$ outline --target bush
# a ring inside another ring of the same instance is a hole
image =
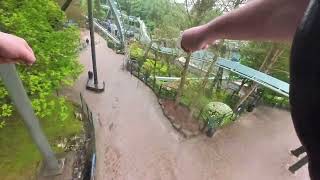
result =
[[[143,59],[144,55],[144,51],[139,43],[135,42],[131,44],[130,47],[130,58],[133,59],[137,60],[138,61],[141,66],[145,60]]]
[[[11,33],[24,38],[30,44],[34,51],[37,59],[36,63],[31,68],[21,65],[17,66],[18,71],[26,89],[27,93],[32,100],[32,104],[36,112],[39,117],[47,117],[56,111],[56,106],[58,103],[62,110],[66,108],[63,99],[54,102],[52,99],[53,94],[65,85],[71,85],[81,72],[82,68],[77,59],[80,43],[80,34],[78,28],[74,26],[64,26],[67,22],[64,14],[60,9],[56,2],[51,0],[22,0],[18,1],[14,0],[7,0],[5,1],[0,1],[0,24],[1,30]],[[1,108],[0,117],[7,117],[13,114],[10,101],[7,93],[2,83],[0,86],[0,98]],[[59,113],[60,119],[64,119],[64,113]]]
[[[213,98],[215,101],[222,102],[226,104],[232,108],[235,106],[239,99],[239,96],[232,96],[232,94],[231,94],[227,91],[222,90],[220,91],[215,91],[213,94]]]
[[[208,122],[215,128],[229,124],[233,119],[233,112],[231,108],[227,105],[223,103],[219,102],[211,102],[203,109],[202,114],[202,116],[206,122],[210,121],[212,122]]]
[[[182,69],[175,65],[171,65],[170,68],[170,72],[171,76],[176,77],[180,77],[181,75],[181,73]]]
[[[1,160],[0,167],[0,179],[5,180],[23,180],[38,179],[33,177],[36,173],[38,164],[42,158],[40,153],[31,138],[23,121],[18,116],[14,116],[9,118],[4,128],[0,130],[0,154]],[[82,122],[75,118],[74,112],[78,109],[69,102],[65,102],[67,108],[66,111],[66,119],[63,121],[60,120],[59,113],[60,105],[57,103],[55,107],[58,110],[51,116],[40,120],[41,126],[49,141],[55,153],[63,153],[66,149],[57,145],[64,139],[68,139],[76,135],[80,135],[83,131]]]
[[[200,81],[192,80],[187,80],[184,88],[182,100],[182,103],[187,106],[190,106],[192,99],[193,101],[194,96],[197,96],[197,94],[199,90],[199,85]],[[205,97],[201,97],[201,98],[196,105],[193,106],[199,107],[199,110],[200,109],[206,105],[209,101],[204,104],[200,102],[207,101],[204,99],[206,99]],[[200,107],[198,106],[200,106],[201,103],[204,106]]]
[[[266,94],[268,95],[264,95],[262,100],[265,104],[274,106],[285,107],[285,108],[289,107],[289,99],[286,97],[280,96],[270,95]]]
[[[151,74],[149,75],[153,76],[155,72],[156,76],[167,76],[168,72],[168,67],[164,63],[160,62],[159,61],[155,62],[155,60],[149,59],[147,59],[144,63],[142,67],[142,73],[145,74]],[[155,63],[156,63],[156,67],[155,68]]]
[[[226,95],[225,99],[222,101],[231,107],[232,108],[234,108],[237,102],[239,101],[240,97],[235,95],[233,97],[231,94],[227,94],[229,95]]]
[[[161,98],[174,100],[172,99],[175,99],[176,95],[176,91],[174,89],[170,89],[164,88],[162,86],[161,92],[159,92],[160,99]]]
[[[113,41],[109,40],[107,40],[107,46],[111,49],[115,49],[115,45]]]
[[[289,98],[284,96],[280,95],[277,93],[269,89],[265,88],[263,88],[262,91],[263,92],[262,96],[262,100],[261,100],[264,104],[268,105],[281,107],[285,108],[289,108]]]

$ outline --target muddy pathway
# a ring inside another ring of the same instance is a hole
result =
[[[70,96],[78,100],[78,93],[83,92],[85,98],[93,111],[99,114],[100,122],[96,122],[97,150],[97,180],[200,180],[307,180],[307,168],[305,167],[292,176],[287,169],[288,165],[297,160],[289,154],[289,150],[298,147],[299,143],[292,126],[289,113],[265,107],[258,108],[255,112],[245,115],[236,123],[219,131],[212,139],[202,136],[188,140],[181,138],[172,128],[162,112],[155,96],[149,88],[145,86],[138,80],[127,72],[122,70],[123,56],[115,54],[112,50],[108,49],[106,43],[101,37],[97,36],[97,60],[100,80],[106,81],[106,92],[102,94],[95,94],[85,90],[86,72],[83,73],[72,90],[66,92]],[[91,67],[90,48],[82,52],[80,56],[81,62],[87,69]]]

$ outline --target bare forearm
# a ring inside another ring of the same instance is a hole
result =
[[[205,39],[212,42],[218,39],[253,40],[262,40],[285,41],[291,41],[295,32],[296,28],[300,21],[309,2],[309,0],[253,0],[240,8],[217,18],[206,25]]]

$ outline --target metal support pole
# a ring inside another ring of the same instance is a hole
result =
[[[11,64],[0,64],[0,75],[4,84],[8,91],[11,99],[17,110],[23,119],[24,122],[27,127],[28,131],[43,157],[45,164],[45,171],[48,176],[61,174],[61,167],[58,162],[49,144],[47,139],[42,131],[40,126],[39,121],[36,117],[34,112],[30,101],[26,93],[22,83],[16,71],[15,65]]]
[[[124,48],[125,42],[124,44],[125,38],[123,33],[123,28],[122,26],[120,17],[121,15],[117,10],[116,4],[115,4],[114,0],[107,0],[110,8],[115,17],[116,21],[116,23],[120,36],[121,49]]]
[[[91,45],[92,62],[93,68],[93,83],[89,76],[87,83],[86,88],[95,92],[103,92],[105,88],[105,83],[99,84],[98,79],[97,69],[96,60],[95,40],[94,33],[93,14],[93,4],[92,0],[88,0],[88,16],[90,33]]]
[[[97,68],[96,63],[96,59],[95,42],[94,32],[93,17],[93,5],[92,0],[88,0],[88,10],[89,26],[90,31],[91,45],[92,62],[93,67],[94,79],[94,83],[97,87],[98,83]]]

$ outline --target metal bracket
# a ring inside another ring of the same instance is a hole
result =
[[[62,174],[64,170],[65,164],[66,159],[64,158],[60,158],[62,159],[58,159],[58,169],[49,169],[46,164],[47,163],[43,162],[41,167],[40,170],[40,176],[45,177],[50,177],[60,175]]]
[[[306,156],[304,157],[294,164],[288,168],[289,171],[294,174],[297,171],[301,168],[308,163],[308,157]],[[306,148],[305,150],[304,146],[302,146],[294,150],[292,150],[290,151],[292,155],[293,155],[298,158],[301,155],[306,152]]]
[[[293,172],[293,174],[301,168],[308,163],[308,158],[309,157],[305,156],[296,163],[289,167],[288,169],[292,174]]]
[[[93,79],[88,78],[86,86],[87,91],[88,90],[93,91],[97,93],[101,93],[105,91],[105,82],[99,84],[95,84]]]

